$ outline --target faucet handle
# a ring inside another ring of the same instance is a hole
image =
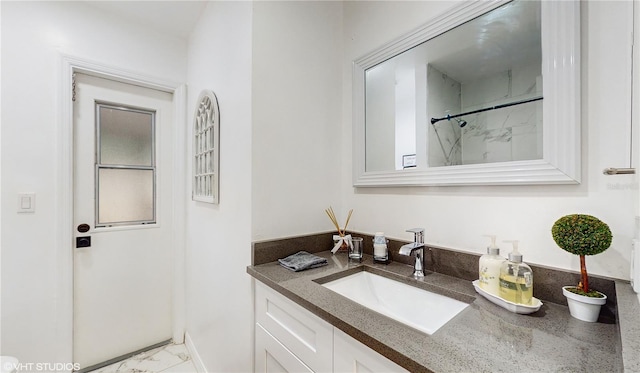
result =
[[[405,231],[408,232],[414,233],[414,242],[421,243],[425,242],[424,241],[424,228],[412,228]]]

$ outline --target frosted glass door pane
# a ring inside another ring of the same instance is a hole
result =
[[[153,159],[152,155],[153,151],[153,126],[154,114],[150,112],[141,112],[121,109],[104,106],[99,106],[100,150],[100,164],[123,165],[152,166]]]
[[[114,169],[102,168],[98,170],[99,191],[97,211],[98,219],[98,226],[127,222],[151,222],[155,220],[154,203],[154,170],[126,169]]]

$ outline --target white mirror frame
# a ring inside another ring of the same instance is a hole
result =
[[[580,1],[541,1],[543,98],[543,158],[539,160],[506,162],[386,171],[366,172],[365,167],[365,71],[382,62],[467,21],[505,4],[512,0],[492,1],[494,2],[474,1],[461,3],[417,29],[354,61],[353,66],[353,185],[357,187],[392,186],[471,185],[576,184],[580,183],[581,162],[580,105],[581,100],[580,79]]]

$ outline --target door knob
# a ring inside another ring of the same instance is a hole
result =
[[[90,230],[90,226],[88,224],[84,223],[77,226],[77,231],[81,233],[85,233],[89,231]]]

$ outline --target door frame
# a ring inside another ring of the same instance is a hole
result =
[[[81,73],[167,92],[173,94],[173,128],[170,132],[173,139],[172,167],[174,172],[173,185],[172,219],[173,235],[171,241],[174,257],[172,289],[172,338],[175,343],[183,343],[185,331],[185,233],[184,219],[186,204],[185,194],[186,188],[186,104],[187,86],[183,83],[168,81],[82,58],[70,55],[60,54],[60,70],[58,84],[58,143],[57,160],[58,168],[56,185],[58,189],[56,207],[59,212],[59,219],[56,224],[57,239],[58,281],[56,333],[59,337],[64,350],[64,361],[73,362],[73,313],[74,305],[73,282],[73,198],[74,194],[73,185],[73,93],[72,86],[74,73]]]

